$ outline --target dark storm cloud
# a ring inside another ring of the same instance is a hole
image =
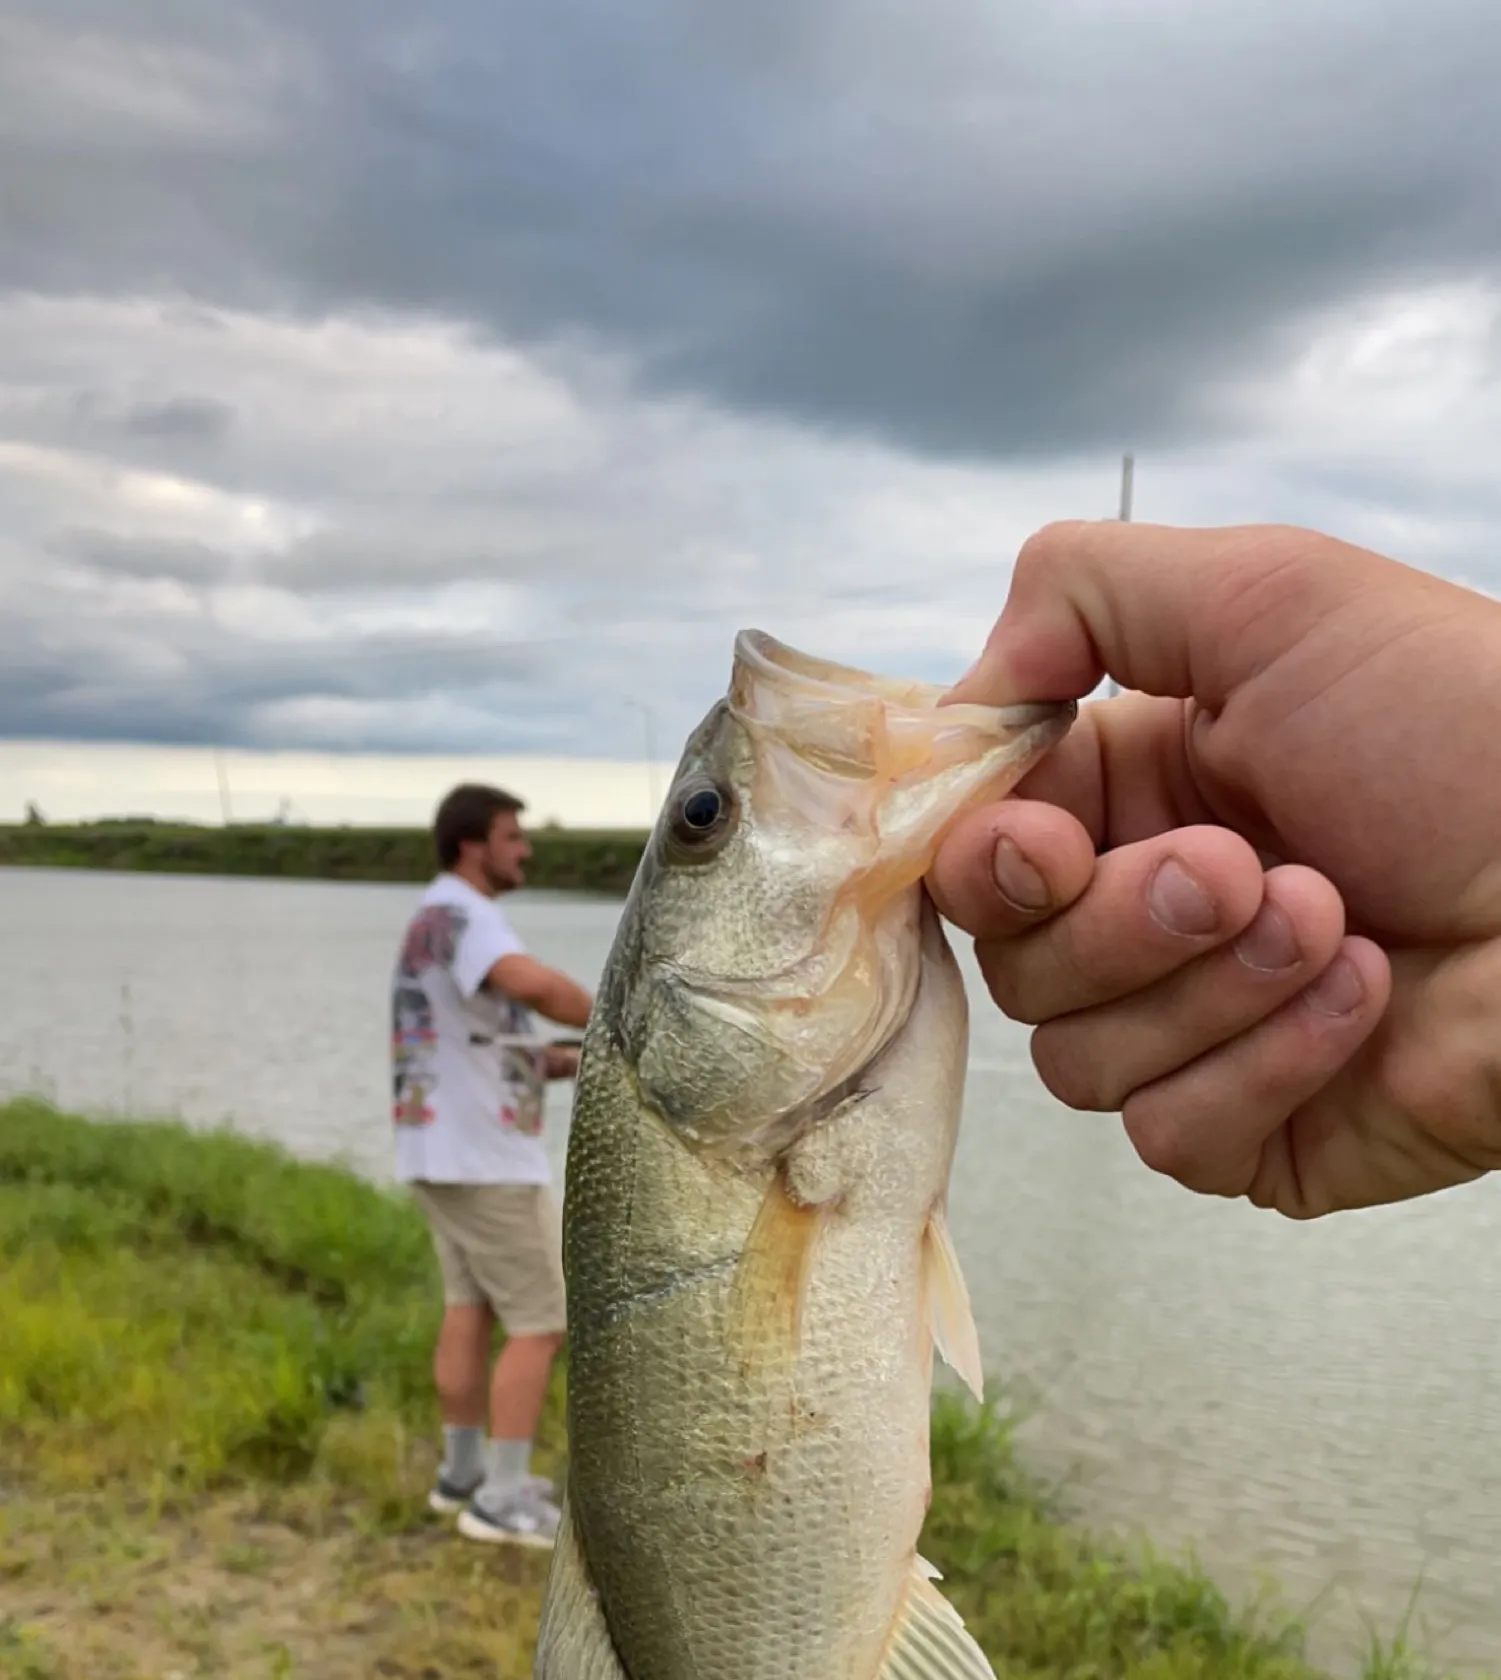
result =
[[[218,441],[226,435],[233,420],[233,411],[226,405],[209,398],[182,396],[161,401],[136,404],[122,417],[122,427],[128,433],[147,438],[190,443],[204,443]]]
[[[340,0],[313,8],[279,0],[132,6],[9,0],[0,180],[13,234],[0,245],[0,277],[16,285],[169,288],[311,310],[368,303],[449,311],[537,341],[583,329],[627,348],[649,380],[942,453],[1022,455],[1197,435],[1210,423],[1195,397],[1207,378],[1254,364],[1287,312],[1328,301],[1368,280],[1464,271],[1491,263],[1501,236],[1500,14],[1477,1],[1323,8],[1170,6],[1128,15],[1049,2],[996,8],[951,0],[898,17],[828,0],[754,10],[669,0],[624,11],[590,0],[535,7],[467,1],[401,16]]]
[[[590,569],[593,530],[586,519],[547,509],[530,510],[526,493],[521,490],[490,510],[488,522],[467,509],[451,510],[443,528],[430,519],[424,528],[380,528],[376,525],[316,533],[261,561],[258,570],[263,579],[307,594],[421,587],[431,589],[450,582],[528,577],[555,567],[575,572]],[[608,565],[608,556],[592,555],[597,565]]]
[[[107,576],[143,579],[166,579],[190,585],[218,582],[229,575],[233,565],[229,557],[203,542],[126,536],[100,529],[77,528],[62,530],[46,544],[50,553],[61,560]]]
[[[466,702],[475,709],[474,742],[502,734],[492,715],[512,707],[542,668],[538,651],[503,637],[394,630],[270,643],[234,635],[209,619],[157,619],[139,610],[86,616],[45,598],[0,623],[0,737],[94,740],[146,740],[166,744],[266,745],[268,728],[303,747],[341,749],[421,744],[405,739],[411,714],[436,697],[446,706]]]
[[[213,397],[180,394],[137,401],[127,393],[79,387],[52,375],[51,370],[25,370],[21,365],[29,347],[9,344],[0,358],[0,427],[12,435],[28,435],[32,440],[105,453],[122,461],[145,461],[168,452],[174,461],[201,460],[217,453],[230,438],[236,417],[231,406]],[[7,382],[29,380],[22,388],[5,389]],[[95,373],[107,378],[111,370],[101,367]]]

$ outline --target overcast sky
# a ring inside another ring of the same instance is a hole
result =
[[[724,682],[734,629],[753,623],[814,651],[944,680],[968,664],[1002,602],[1016,546],[1046,519],[1113,512],[1121,450],[1137,451],[1137,516],[1176,522],[1295,519],[1501,592],[1501,101],[1501,12],[1479,0],[1114,4],[932,0],[896,9],[847,0],[518,5],[502,0],[387,9],[341,0],[0,0],[0,738],[304,751],[640,758],[648,706],[666,759]]]

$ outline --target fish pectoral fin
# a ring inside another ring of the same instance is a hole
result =
[[[800,1347],[802,1310],[818,1235],[828,1208],[794,1201],[778,1173],[770,1182],[740,1258],[731,1287],[727,1338],[729,1351],[743,1374],[768,1367],[786,1367],[795,1361]]]
[[[995,1680],[995,1673],[987,1657],[965,1627],[962,1618],[933,1583],[939,1572],[918,1556],[909,1577],[906,1593],[894,1623],[875,1680]]]
[[[959,1375],[978,1401],[983,1401],[984,1376],[977,1330],[974,1323],[968,1291],[942,1208],[934,1210],[924,1231],[923,1254],[924,1276],[933,1340],[946,1363]]]
[[[629,1680],[613,1644],[599,1598],[591,1579],[565,1492],[562,1512],[543,1597],[532,1680]]]

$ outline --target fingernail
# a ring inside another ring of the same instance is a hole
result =
[[[1304,991],[1303,996],[1310,1008],[1323,1015],[1337,1017],[1352,1013],[1364,1000],[1365,990],[1359,971],[1349,958],[1343,955],[1336,958],[1317,979]]]
[[[1266,972],[1283,971],[1295,965],[1301,956],[1299,944],[1290,919],[1277,905],[1268,903],[1262,906],[1249,928],[1236,940],[1235,951],[1242,963],[1255,970]]]
[[[993,875],[1001,893],[1013,907],[1025,913],[1034,914],[1047,909],[1051,901],[1049,890],[1042,876],[1009,837],[1003,837],[997,843],[993,857]]]
[[[1149,907],[1152,915],[1168,932],[1184,935],[1204,935],[1214,932],[1220,921],[1218,909],[1209,893],[1176,858],[1168,858],[1157,868],[1149,890]]]

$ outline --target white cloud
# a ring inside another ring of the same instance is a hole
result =
[[[528,353],[443,320],[367,315],[306,320],[86,297],[0,297],[0,637],[46,667],[6,698],[14,733],[129,734],[274,747],[638,756],[643,701],[653,710],[665,759],[724,684],[733,631],[750,622],[836,657],[943,680],[967,666],[1004,599],[1012,556],[1030,531],[1054,518],[1113,513],[1118,461],[1107,455],[963,466],[633,388],[620,361],[578,342]],[[1501,509],[1491,464],[1500,427],[1494,290],[1454,284],[1361,298],[1287,327],[1281,361],[1205,395],[1208,409],[1233,418],[1241,438],[1138,457],[1136,517],[1187,524],[1270,518],[1320,525],[1494,590],[1501,578],[1491,536]]]
[[[1472,465],[1476,446],[1501,423],[1501,288],[1488,278],[1377,292],[1288,322],[1279,335],[1286,358],[1257,377],[1232,384],[1221,398],[1225,406],[1257,421],[1272,448],[1283,455],[1399,452],[1439,470],[1457,454]]]

